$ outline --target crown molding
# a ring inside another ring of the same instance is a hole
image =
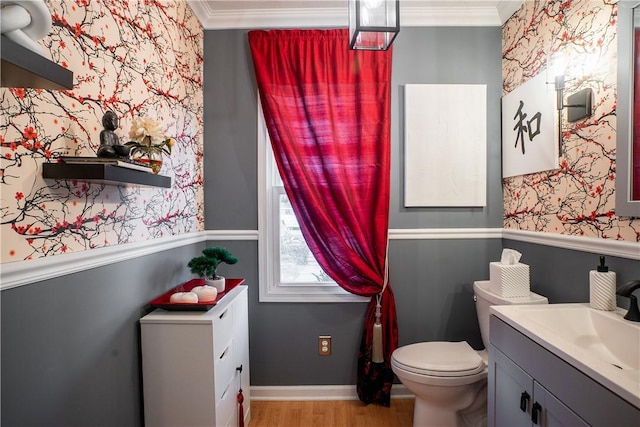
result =
[[[348,10],[345,3],[344,7],[267,8],[244,8],[220,10],[212,9],[210,0],[186,0],[189,5],[205,30],[233,29],[282,28],[305,28],[348,27]],[[524,0],[503,0],[496,3],[495,6],[486,5],[491,2],[479,2],[478,6],[469,6],[468,2],[463,6],[456,6],[454,1],[447,2],[448,6],[417,6],[409,2],[401,5],[400,23],[404,27],[443,26],[501,26],[523,4]]]
[[[402,27],[458,26],[501,26],[500,18],[497,8],[488,6],[468,7],[458,7],[454,6],[446,7],[427,7],[411,6],[401,7],[400,22]]]
[[[201,0],[188,0],[189,5],[205,30],[234,29],[286,28],[312,27],[316,28],[331,27],[346,27],[348,23],[347,10],[338,8],[307,8],[301,9],[291,8],[269,9],[250,9],[213,11]]]
[[[497,7],[498,14],[500,18],[501,23],[503,24],[518,10],[519,10],[524,3],[524,0],[503,0],[498,2]]]

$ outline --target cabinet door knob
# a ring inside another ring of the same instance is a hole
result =
[[[520,408],[522,412],[527,412],[528,404],[530,399],[530,395],[525,391],[523,392],[522,392],[520,400]]]
[[[538,424],[539,414],[540,414],[542,410],[542,406],[537,402],[535,402],[532,407],[532,411],[531,420],[534,424]]]

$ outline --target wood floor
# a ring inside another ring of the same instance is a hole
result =
[[[251,401],[251,420],[248,427],[372,427],[412,427],[413,399],[392,399],[390,408],[372,404],[366,405],[358,400],[324,401]]]

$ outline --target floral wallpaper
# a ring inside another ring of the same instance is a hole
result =
[[[73,90],[48,90],[1,87],[0,159],[1,233],[0,262],[5,263],[55,255],[203,230],[202,148],[203,118],[203,29],[184,0],[46,0],[54,22],[50,34],[41,41],[53,61],[75,72]],[[119,118],[119,128],[115,131],[122,143],[128,141],[128,133],[134,118],[147,117],[157,120],[176,141],[171,156],[166,156],[160,173],[172,178],[172,188],[88,184],[84,182],[43,180],[41,164],[55,161],[62,155],[94,156],[100,142],[101,120],[106,110],[113,110]]]
[[[508,93],[537,74],[546,71],[547,54],[562,51],[568,63],[566,97],[586,87],[593,88],[594,114],[589,118],[572,123],[567,122],[565,113],[562,130],[562,152],[560,160],[560,169],[510,178],[503,180],[504,228],[640,242],[640,219],[615,216],[616,101],[617,23],[617,8],[615,0],[589,1],[585,0],[547,1],[527,1],[502,27],[503,94]]]

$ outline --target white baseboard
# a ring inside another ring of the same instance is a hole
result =
[[[357,400],[358,398],[355,385],[311,385],[307,386],[251,386],[250,391],[251,400],[262,401],[309,401],[332,400]],[[391,399],[408,399],[415,397],[403,384],[393,384],[391,391]]]

